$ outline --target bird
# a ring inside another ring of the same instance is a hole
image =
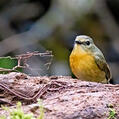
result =
[[[112,75],[109,66],[106,61],[104,56],[100,49],[95,45],[92,38],[88,36],[84,35],[80,35],[75,37],[74,46],[72,51],[69,57],[69,61],[70,67],[74,75],[79,79],[86,81],[102,83],[109,83],[109,82],[112,77]]]

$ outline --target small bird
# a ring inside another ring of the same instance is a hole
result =
[[[96,46],[93,41],[91,37],[84,35],[79,35],[81,36],[77,36],[75,40],[74,47],[71,54],[69,58],[70,66],[73,73],[77,78],[82,80],[94,82],[107,83],[110,81],[111,77],[111,73],[108,65],[102,53]]]

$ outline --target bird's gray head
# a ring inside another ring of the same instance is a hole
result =
[[[96,49],[94,48],[97,48],[94,43],[92,38],[88,36],[84,35],[79,35],[81,36],[77,36],[75,40],[75,46],[73,47],[80,47],[87,52],[92,52]]]

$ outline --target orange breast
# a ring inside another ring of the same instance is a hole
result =
[[[70,66],[72,71],[76,77],[82,80],[91,81],[100,82],[104,82],[106,81],[105,74],[104,72],[99,69],[97,65],[93,56],[81,50],[74,49],[71,54],[70,57]]]

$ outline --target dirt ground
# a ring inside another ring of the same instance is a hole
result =
[[[92,82],[88,82],[75,79],[73,79],[69,76],[54,76],[48,77],[44,76],[32,77],[22,73],[20,73],[13,72],[8,74],[0,75],[0,104],[2,105],[6,105],[11,108],[15,106],[18,101],[22,101],[23,107],[24,112],[33,112],[37,117],[39,109],[35,107],[38,107],[37,100],[39,98],[43,100],[43,106],[45,110],[45,119],[106,119],[109,117],[110,109],[114,109],[116,113],[115,118],[119,119],[119,85],[105,84],[98,83]],[[0,109],[0,114],[6,114],[5,110]]]

